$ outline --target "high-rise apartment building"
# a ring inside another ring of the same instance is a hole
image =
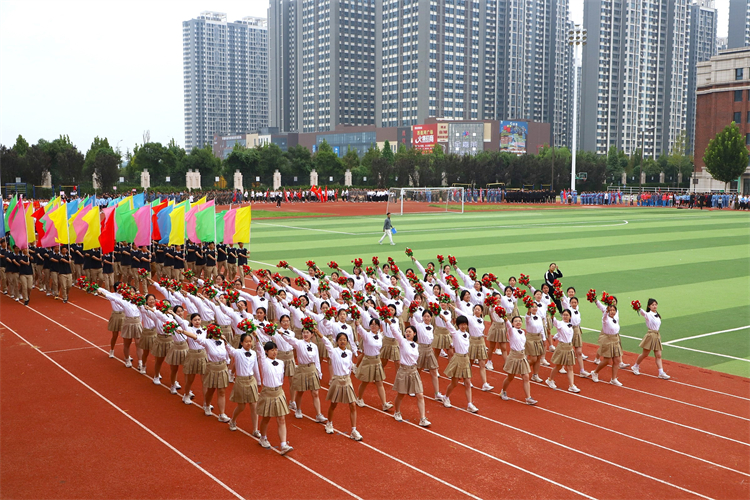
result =
[[[184,113],[185,117],[185,146],[188,151],[212,143],[214,134],[233,134],[255,130],[268,125],[268,46],[266,19],[247,17],[229,24],[224,13],[205,11],[195,19],[183,22]]]
[[[582,91],[586,98],[582,100],[582,148],[604,155],[612,144],[629,155],[641,148],[644,156],[656,158],[663,153],[669,153],[676,138],[687,126],[687,96],[689,41],[689,6],[687,0],[647,0],[636,2],[617,0],[591,0],[584,3],[584,27],[588,32],[588,44],[583,48]]]
[[[730,0],[729,7],[729,19],[727,43],[727,48],[738,48],[750,46],[750,0]]]
[[[272,0],[269,5],[268,17],[269,27],[269,125],[288,132],[295,132],[299,130],[299,79],[299,54],[298,19],[300,3],[296,0],[284,0],[276,1]]]
[[[692,153],[694,148],[697,80],[697,64],[708,60],[717,54],[717,12],[714,5],[714,0],[699,0],[690,6],[690,43],[688,67],[687,112],[687,123],[686,127],[687,133],[685,148],[687,153]]]

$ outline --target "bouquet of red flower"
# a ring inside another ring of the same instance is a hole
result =
[[[372,259],[372,263],[375,267],[379,266],[379,260],[377,256],[373,256]]]
[[[280,260],[276,267],[281,268],[288,268],[288,264],[287,261],[283,260]]]
[[[160,278],[158,283],[161,287],[166,288],[170,286],[171,281],[170,279],[166,277],[161,277],[163,278]]]
[[[360,291],[355,291],[353,294],[354,300],[359,304],[360,304],[364,303],[365,297],[365,295]]]
[[[444,256],[439,254],[438,253],[437,257],[436,257],[441,267],[444,261]]]
[[[324,314],[326,320],[330,320],[336,317],[338,312],[336,307],[330,307]]]
[[[327,281],[321,281],[318,287],[319,292],[328,291],[330,290],[330,283]]]
[[[365,286],[365,290],[368,294],[372,295],[371,294],[375,293],[376,289],[376,287],[371,283],[366,283]]]
[[[401,292],[398,288],[393,287],[389,287],[388,290],[388,292],[392,299],[396,299],[400,296]]]
[[[440,302],[443,303],[450,304],[452,301],[452,299],[450,295],[446,293],[442,294],[439,297]]]
[[[347,282],[347,280],[346,276],[339,276],[337,279],[337,283],[341,286],[346,286]]]
[[[306,261],[306,266],[309,268],[315,268],[317,267],[315,262],[311,260],[307,260],[309,261]]]
[[[556,288],[561,288],[561,281],[560,283],[559,279],[555,279],[553,283],[553,287]]]
[[[519,278],[518,281],[521,285],[528,286],[530,282],[529,277],[529,276],[522,273]]]
[[[248,319],[244,319],[237,324],[237,328],[247,334],[253,334],[257,329],[255,323]]]
[[[368,266],[365,268],[365,272],[368,277],[373,277],[375,274],[375,270],[372,266]]]
[[[187,269],[182,271],[182,275],[185,279],[190,280],[192,280],[195,276],[195,275],[194,271]]]
[[[394,276],[399,274],[399,269],[398,267],[395,263],[391,265],[391,270]]]
[[[270,284],[267,280],[261,279],[257,285],[256,289],[259,293],[266,290],[270,288]]]
[[[294,283],[297,286],[301,288],[303,288],[306,282],[307,281],[303,278],[299,276],[295,278]]]
[[[554,317],[556,312],[557,311],[556,306],[554,303],[550,303],[547,307],[547,313],[550,317]]]
[[[564,294],[561,288],[555,288],[553,292],[553,296],[558,300],[563,297]]]
[[[146,300],[144,295],[137,293],[133,294],[130,294],[128,298],[129,301],[135,305],[140,306],[142,306],[146,304]]]
[[[172,321],[167,321],[169,322],[164,323],[162,327],[162,329],[165,334],[172,335],[177,331],[178,325],[177,323]]]
[[[339,269],[339,265],[334,261],[330,261],[328,264],[328,267],[332,269]]]
[[[353,321],[357,321],[361,319],[361,313],[359,309],[355,307],[353,307],[348,309],[349,316],[351,317]]]
[[[472,270],[469,270],[469,276],[472,280],[476,280],[477,274],[476,276],[476,271]]]
[[[639,312],[641,308],[641,304],[639,300],[635,300],[631,302],[631,307],[632,307],[634,311]]]
[[[278,273],[274,273],[271,277],[272,280],[276,283],[280,283],[282,280],[282,276]]]
[[[441,309],[440,305],[436,302],[429,302],[428,305],[428,309],[434,317],[441,313]]]
[[[387,260],[387,262],[389,266],[393,266],[395,263],[395,262],[392,257],[388,257]]]
[[[453,275],[449,275],[445,277],[446,284],[447,283],[454,291],[458,291],[460,287],[459,286],[457,279]]]
[[[138,270],[138,275],[142,278],[146,278],[150,277],[150,272],[146,269],[141,268],[139,269]]]
[[[272,337],[276,334],[278,329],[278,325],[274,323],[268,323],[264,325],[263,330],[265,334]]]
[[[484,305],[489,308],[495,306],[497,302],[497,297],[496,297],[492,295],[487,295],[484,300]]]
[[[513,292],[514,297],[517,299],[521,300],[525,300],[526,295],[526,291],[519,288],[516,288]]]
[[[363,264],[363,259],[359,258],[355,258],[355,259],[351,261],[354,265],[354,267],[359,267],[361,268]]]
[[[181,285],[180,281],[176,280],[178,279],[173,279],[169,281],[169,286],[172,290],[177,291],[180,289]]]
[[[529,309],[536,305],[532,297],[528,296],[525,296],[523,299],[524,305]]]
[[[452,266],[456,266],[457,262],[457,260],[455,256],[449,255],[448,258],[449,264]]]
[[[307,316],[301,319],[302,328],[308,330],[312,332],[314,328],[318,327],[317,326],[317,322],[312,318]]]
[[[242,265],[242,270],[244,275],[248,275],[252,273],[252,269],[250,266],[246,265]]]
[[[406,248],[405,253],[409,258],[413,257],[413,252],[410,248]]]
[[[495,314],[499,317],[501,318],[505,318],[506,314],[506,310],[501,306],[495,306],[494,309]]]
[[[411,302],[409,306],[409,314],[412,315],[416,313],[419,307],[419,305],[415,302]]]
[[[182,288],[185,292],[190,294],[194,296],[196,296],[198,292],[197,287],[192,283],[184,283],[183,285],[182,283]]]
[[[341,292],[340,297],[343,300],[348,303],[349,302],[352,300],[352,296],[351,292],[348,291],[350,290],[345,290]]]
[[[316,268],[315,275],[318,279],[322,279],[325,277],[325,273],[321,270]]]
[[[417,281],[418,279],[417,277],[411,269],[409,271],[408,269],[405,275],[409,281]]]
[[[217,296],[218,292],[215,288],[204,288],[204,293],[209,299],[213,299]]]
[[[220,340],[222,334],[221,329],[216,323],[210,323],[206,329],[206,339]]]
[[[277,296],[279,292],[276,288],[272,286],[268,286],[267,289],[268,294],[272,297],[276,297]]]
[[[302,305],[301,301],[298,297],[294,297],[290,302],[290,306],[299,309],[303,306]]]
[[[87,293],[95,293],[99,289],[99,285],[92,281],[89,281],[86,285],[84,289]]]
[[[262,279],[261,280],[266,278],[266,271],[263,269],[257,269],[254,273],[258,279]]]
[[[129,290],[129,288],[127,284],[122,282],[116,287],[116,292],[119,293],[124,296]],[[82,277],[78,279],[84,279],[86,278]]]
[[[605,291],[602,293],[602,297],[601,301],[605,304],[610,305],[614,305],[616,300],[614,296],[610,295]]]
[[[171,305],[168,301],[164,300],[157,300],[155,304],[156,309],[165,314],[170,310]]]
[[[381,320],[386,320],[390,319],[391,315],[391,311],[388,307],[384,306],[381,306],[376,309],[379,315]]]
[[[227,303],[230,304],[235,303],[240,299],[240,295],[238,291],[233,289],[226,291]]]
[[[498,279],[493,273],[489,273],[488,272],[487,277],[491,282],[497,282],[498,280]]]
[[[592,303],[596,301],[597,299],[597,293],[595,289],[590,289],[587,293],[586,297],[589,302]]]
[[[493,287],[493,281],[487,276],[486,276],[482,278],[482,284],[485,288],[492,289]]]
[[[76,280],[76,286],[82,289],[85,288],[88,283],[88,279],[86,277],[82,276]]]
[[[423,295],[425,292],[424,287],[421,282],[420,284],[418,281],[413,287],[416,294],[418,294]]]

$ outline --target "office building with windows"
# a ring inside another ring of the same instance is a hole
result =
[[[727,42],[727,48],[731,49],[750,46],[750,1],[746,0],[729,0],[729,20]]]
[[[685,153],[691,154],[694,148],[697,75],[697,64],[708,60],[717,54],[716,36],[717,32],[717,12],[714,5],[714,0],[699,0],[690,6],[690,42],[688,67],[687,116]]]

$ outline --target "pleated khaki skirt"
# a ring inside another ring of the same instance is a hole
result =
[[[501,343],[507,343],[508,341],[506,331],[506,327],[504,322],[493,322],[490,327],[488,333],[488,339],[490,342]]]
[[[143,328],[141,334],[138,344],[138,348],[145,350],[152,351],[156,343],[157,339],[156,338],[157,334],[155,328]]]
[[[226,388],[229,383],[229,378],[226,361],[217,362],[207,362],[207,371],[203,379],[203,385],[207,388]]]
[[[545,355],[545,351],[544,344],[541,333],[537,334],[533,333],[527,333],[526,335],[525,354],[529,356],[534,356],[536,357]]]
[[[602,347],[601,347],[605,339],[608,336],[603,333],[601,331],[597,341],[599,348],[598,346],[597,353],[597,357],[601,357],[602,351]]]
[[[233,335],[230,344],[235,349],[239,348],[242,333],[238,334],[237,334],[233,332]]]
[[[574,327],[573,325],[573,331],[572,346],[575,348],[582,347],[582,335],[581,330],[579,325],[575,325]]]
[[[141,335],[142,330],[141,317],[125,317],[123,323],[121,331],[121,337],[124,339],[139,339]]]
[[[261,417],[277,417],[287,415],[289,411],[286,398],[282,387],[268,387],[264,386],[260,394],[257,405],[257,414]]]
[[[356,397],[349,374],[344,376],[335,376],[330,379],[329,388],[326,398],[329,401],[333,403],[342,403],[349,404],[355,402]]]
[[[187,357],[188,353],[188,346],[186,341],[177,342],[173,340],[171,345],[167,353],[165,360],[166,363],[173,366],[183,365]]]
[[[622,355],[622,349],[620,343],[619,334],[611,335],[604,334],[600,336],[600,349],[601,351],[600,356],[604,358],[613,358],[618,357]]]
[[[317,345],[320,359],[328,359],[328,352],[326,348],[326,343],[324,339],[316,336],[314,338]],[[331,344],[335,346],[335,342],[331,336],[326,336],[331,342]]]
[[[400,351],[399,347],[395,338],[384,336],[383,339],[383,344],[380,353],[380,358],[385,359],[396,362],[400,362]]]
[[[320,381],[315,363],[308,363],[306,364],[301,364],[297,365],[291,384],[291,391],[304,391],[321,389]]]
[[[475,337],[470,337],[470,342],[468,354],[470,360],[484,360],[488,359],[487,348],[483,337]]]
[[[115,311],[113,310],[109,319],[108,324],[108,331],[113,332],[121,332],[123,323],[125,317],[124,312],[120,311]]]
[[[416,365],[409,366],[401,364],[396,375],[393,386],[393,390],[400,394],[419,394],[423,393],[423,385]]]
[[[437,360],[432,349],[431,344],[424,344],[418,343],[418,352],[419,354],[416,366],[418,370],[425,369],[430,370],[437,369],[439,365]]]
[[[240,404],[247,403],[257,403],[259,396],[257,382],[254,376],[237,376],[235,379],[230,397],[230,401]]]
[[[189,348],[188,353],[183,365],[183,371],[184,375],[193,374],[205,375],[206,371],[206,367],[207,363],[206,352],[204,349],[197,350]]]
[[[524,351],[515,351],[511,350],[509,355],[504,365],[503,369],[507,374],[521,375],[530,373],[531,370]]]
[[[173,343],[173,339],[171,335],[166,335],[158,334],[155,342],[151,349],[151,354],[159,358],[165,358],[170,350]]]
[[[468,354],[464,354],[454,353],[449,362],[447,367],[444,372],[445,376],[449,378],[456,378],[471,379],[472,376],[470,359]]]
[[[235,339],[234,338],[234,332],[231,325],[219,325],[222,334],[225,338],[228,344],[234,346]],[[236,340],[239,342],[239,339]]]
[[[518,308],[517,303],[515,303],[514,306],[511,317],[521,316]]]
[[[433,341],[431,347],[434,349],[442,349],[446,350],[451,348],[452,342],[450,334],[447,328],[439,327],[435,327]]]
[[[376,382],[385,380],[385,373],[379,356],[367,356],[365,355],[356,370],[355,373],[356,378],[362,382]]]
[[[663,350],[659,331],[649,329],[643,339],[638,346],[643,349],[655,351],[659,351]]]
[[[284,351],[278,350],[277,360],[278,358],[284,362],[285,370],[285,377],[294,377],[296,367],[294,357],[294,350]]]
[[[575,356],[572,343],[566,343],[560,342],[557,347],[553,354],[551,361],[552,364],[560,366],[573,366],[575,363]]]

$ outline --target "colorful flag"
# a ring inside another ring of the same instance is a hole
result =
[[[133,206],[132,208],[138,209],[145,205],[145,193],[141,192],[141,193],[137,194],[132,197],[132,202]]]
[[[49,219],[54,231],[50,231],[50,226],[47,226],[48,230],[47,234],[44,236],[50,236],[50,233],[54,239],[51,241],[47,240],[47,244],[42,245],[46,247],[54,246],[57,244],[68,244],[69,242],[68,226],[67,221],[67,204],[63,203],[56,209],[47,213],[46,215]]]
[[[215,239],[216,243],[221,243],[223,240],[225,231],[224,216],[227,212],[227,209],[222,211],[215,214],[215,221],[216,235]]]
[[[119,241],[134,242],[137,232],[137,227],[133,216],[136,213],[137,209],[131,209],[128,204],[125,203],[118,206],[115,211],[116,240]]]
[[[70,222],[70,226],[73,230],[70,232],[71,238],[71,242],[82,243],[85,235],[88,229],[88,224],[83,220],[84,216],[93,208],[91,206],[81,205],[81,209],[74,215]]]
[[[192,240],[198,242],[213,242],[216,238],[216,229],[215,206],[213,199],[212,201],[201,206],[195,214],[195,236],[197,237],[197,241],[193,239],[190,226],[188,224],[188,233],[191,239]]]
[[[13,243],[21,249],[28,247],[26,223],[25,210],[22,202],[16,204],[9,216],[9,221],[8,225]]]
[[[193,205],[191,209],[187,213],[185,217],[185,225],[187,233],[187,237],[192,241],[200,244],[201,240],[197,233],[197,214],[201,211],[210,207],[212,212],[213,212],[215,204],[213,199],[212,201],[206,203]],[[213,237],[213,228],[211,234]]]
[[[168,244],[171,245],[185,245],[185,205],[180,204],[175,206],[170,214],[171,223],[171,227]]]
[[[149,246],[151,242],[151,208],[150,204],[146,204],[137,209],[134,215],[134,219],[137,231],[134,241],[137,246]]]
[[[115,246],[115,236],[116,232],[115,223],[115,214],[116,206],[105,208],[103,211],[105,219],[104,222],[99,239],[103,254],[107,254],[113,251]]]
[[[240,208],[238,209],[235,217],[235,230],[233,238],[233,243],[250,243],[251,207],[251,206]]]
[[[151,217],[152,235],[151,239],[158,241],[162,239],[162,235],[158,223],[158,216],[159,212],[166,208],[168,205],[166,198],[163,202],[155,203],[159,200],[155,200],[154,204],[152,204],[152,213]]]
[[[154,234],[156,234],[156,229],[158,225],[159,234],[161,235],[159,243],[164,244],[169,244],[169,239],[171,231],[171,213],[174,209],[174,205],[170,205],[163,209],[158,212],[157,217],[157,224],[154,230]],[[156,239],[156,236],[153,237]]]
[[[84,251],[101,247],[100,238],[101,234],[100,211],[98,206],[93,206],[89,211],[84,214],[81,218],[85,223],[87,227],[84,233],[82,241]]]
[[[7,210],[4,214],[4,226],[3,237],[5,234],[5,232],[9,230],[9,220],[10,216],[14,209],[18,201],[17,196],[15,193],[10,202]]]
[[[234,243],[235,224],[235,220],[237,212],[237,209],[232,209],[227,212],[223,217],[224,223],[224,232],[223,243],[228,244]]]

